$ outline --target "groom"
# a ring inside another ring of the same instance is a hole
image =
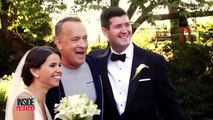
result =
[[[110,46],[104,50],[93,51],[89,54],[96,59],[99,67],[103,85],[104,93],[104,120],[159,120],[163,117],[163,120],[183,120],[184,118],[177,94],[168,76],[168,72],[166,67],[166,63],[163,57],[155,53],[148,51],[137,46],[131,42],[132,30],[129,19],[126,12],[122,9],[118,7],[110,7],[102,11],[101,18],[101,24],[102,30],[104,34],[107,38]]]

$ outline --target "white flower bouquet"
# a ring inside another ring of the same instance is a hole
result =
[[[100,110],[96,107],[99,107],[95,104],[94,104],[92,100],[89,100],[85,94],[78,94],[80,95],[75,95],[62,98],[62,99],[59,104],[55,104],[55,112],[56,114],[54,119],[59,118],[63,120],[88,120],[94,115],[98,115],[100,114]]]

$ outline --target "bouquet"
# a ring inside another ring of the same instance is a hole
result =
[[[80,95],[75,95],[62,98],[62,99],[59,104],[55,104],[55,113],[57,113],[54,119],[59,118],[63,120],[88,120],[94,115],[98,115],[100,114],[100,110],[98,109],[96,104],[94,104],[92,100],[89,100],[85,94],[78,94]]]

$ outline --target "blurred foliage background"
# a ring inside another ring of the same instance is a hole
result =
[[[127,11],[129,17],[133,18],[134,13],[139,15],[132,24],[134,33],[132,37],[133,42],[141,47],[160,54],[164,56],[168,62],[169,74],[178,92],[183,108],[184,108],[187,120],[213,120],[213,41],[213,16],[208,22],[196,21],[196,17],[207,16],[212,16],[213,14],[212,8],[213,2],[208,0],[195,0],[196,2],[191,2],[187,3],[180,0],[148,0],[144,1],[138,0],[128,0],[129,7]],[[51,13],[57,13],[59,14],[64,11],[67,7],[62,0],[43,0],[39,1],[21,0],[17,1],[13,0],[0,0],[0,120],[4,118],[6,101],[7,95],[12,78],[12,74],[23,54],[33,46],[44,45],[49,45],[55,47],[52,41],[54,35],[53,32],[53,26],[52,19],[50,16]],[[191,8],[191,11],[183,14],[194,19],[194,23],[190,27],[194,29],[192,39],[193,37],[193,42],[186,41],[183,43],[178,43],[179,35],[177,27],[178,10],[175,8],[179,6]],[[115,0],[108,3],[107,0],[97,0],[93,1],[89,0],[84,1],[74,0],[71,9],[70,15],[72,15],[82,11],[95,10],[100,10],[107,6],[119,6],[119,0]],[[97,49],[102,49],[107,47],[107,42],[100,42],[101,40],[98,42],[89,44],[88,52]],[[168,8],[170,13],[157,15],[152,11],[157,8]],[[170,19],[171,27],[165,26],[161,26],[155,23],[155,20],[165,20]],[[157,32],[166,30],[169,34],[162,40],[156,40]],[[156,28],[154,29],[140,27],[145,20],[150,23]]]

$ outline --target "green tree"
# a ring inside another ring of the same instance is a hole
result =
[[[170,55],[168,63],[168,67],[170,72],[170,76],[173,81],[172,81],[176,87],[179,94],[180,100],[185,112],[186,120],[212,120],[213,118],[213,113],[212,115],[213,107],[213,93],[208,91],[213,91],[213,85],[212,87],[213,81],[212,82],[213,76],[213,68],[212,63],[213,65],[212,43],[209,44],[210,41],[200,41],[199,43],[183,44],[176,43],[168,44],[163,48],[163,51],[168,53],[172,53],[172,55]]]
[[[137,18],[134,22],[133,20],[133,32],[135,32],[140,25],[145,21],[152,22],[150,23],[154,23],[154,20],[177,19],[175,18],[178,18],[178,14],[176,9],[173,9],[180,6],[183,7],[196,7],[193,12],[189,13],[197,16],[212,15],[213,15],[213,11],[209,11],[209,9],[213,6],[213,2],[209,0],[196,0],[195,2],[188,4],[190,3],[185,3],[180,0],[128,0],[126,4],[129,4],[129,6],[127,10],[127,13],[130,19],[136,14],[137,14]],[[119,6],[120,2],[120,0],[110,0],[110,2],[107,1],[109,0],[74,0],[75,5],[72,7],[73,11],[77,12],[82,11],[86,11],[92,9],[99,10],[105,7],[110,6]],[[170,12],[169,14],[155,15],[156,14],[152,11],[155,9],[160,8],[166,8],[164,7],[168,7]]]
[[[30,48],[34,45],[41,45],[46,44],[43,38],[51,34],[51,19],[49,16],[50,13],[55,12],[59,12],[65,8],[65,6],[62,1],[63,0],[37,0],[39,1],[31,0],[0,0],[0,55],[0,76],[4,75],[4,74],[12,71],[22,55]]]

